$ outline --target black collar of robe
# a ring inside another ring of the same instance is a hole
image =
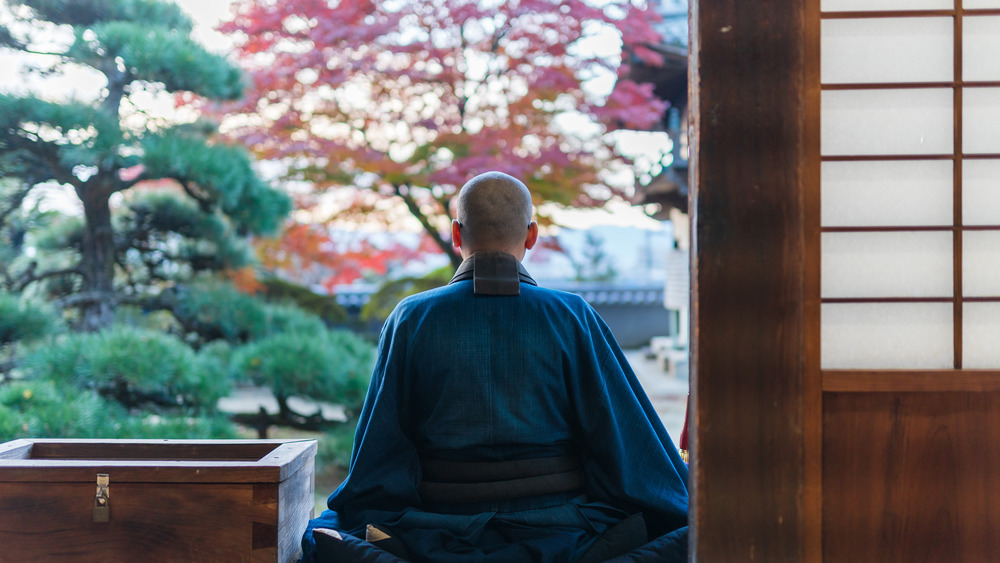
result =
[[[520,282],[538,286],[536,282],[528,273],[521,263],[511,254],[500,252],[478,252],[464,260],[449,283],[472,279],[474,284],[474,293],[478,295],[494,295],[515,296],[520,294]]]

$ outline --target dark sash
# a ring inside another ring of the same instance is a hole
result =
[[[424,501],[447,503],[464,503],[506,500],[580,491],[584,489],[584,476],[581,463],[577,457],[568,455],[542,458],[496,462],[460,462],[447,460],[421,459],[423,478],[420,488],[420,495]]]

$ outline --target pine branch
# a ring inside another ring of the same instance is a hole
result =
[[[18,192],[10,199],[10,205],[6,208],[0,211],[0,226],[4,225],[11,214],[20,209],[23,202],[28,194],[34,186],[34,182],[29,182]]]
[[[6,264],[0,264],[0,275],[3,279],[3,287],[9,291],[15,287],[16,283],[15,279],[9,274],[8,268]]]
[[[75,267],[53,270],[40,273],[35,273],[38,265],[37,261],[32,261],[29,265],[27,270],[21,275],[17,285],[17,292],[21,292],[30,284],[49,278],[73,274],[84,276],[83,272],[79,267]]]
[[[166,290],[155,296],[150,296],[132,301],[140,304],[146,311],[166,311],[170,313],[180,326],[183,332],[197,334],[206,342],[216,340],[226,340],[230,335],[225,334],[216,323],[200,321],[195,315],[186,315],[181,313],[182,309],[179,305],[178,292],[172,288]],[[246,331],[242,331],[234,336],[240,341],[246,341],[249,336]]]
[[[259,432],[266,433],[268,426],[281,426],[310,431],[320,431],[343,423],[342,421],[325,419],[322,415],[322,409],[318,408],[314,414],[304,414],[296,411],[288,405],[288,397],[283,394],[275,393],[275,398],[279,408],[279,413],[273,416],[262,409],[257,413],[232,414],[230,418],[235,422],[257,428]]]
[[[260,439],[266,439],[268,430],[271,426],[278,426],[307,431],[318,431],[329,430],[345,423],[343,421],[326,419],[319,415],[298,415],[290,416],[274,415],[267,413],[265,409],[263,412],[251,413],[235,413],[228,416],[230,420],[238,424],[256,429]]]
[[[25,137],[11,136],[4,136],[5,152],[12,152],[16,150],[25,151],[37,159],[32,165],[31,173],[21,175],[30,177],[32,186],[37,183],[50,179],[75,186],[81,185],[79,179],[66,170],[64,165],[60,160],[59,155],[60,145],[38,139],[30,139]],[[27,135],[31,133],[22,129]]]
[[[118,377],[103,385],[98,386],[97,391],[101,395],[112,399],[131,409],[151,404],[162,407],[175,407],[182,406],[182,402],[178,397],[163,390],[148,391],[137,388],[124,378]]]
[[[181,179],[177,179],[185,192],[185,193],[197,202],[201,210],[206,213],[211,213],[213,210],[213,202],[206,197],[195,192],[194,184],[186,180]]]
[[[135,278],[132,271],[124,262],[119,254],[115,259],[116,264],[124,274],[126,278],[124,285],[133,290],[134,290],[138,287],[139,283]]]
[[[143,304],[146,300],[140,296],[132,295],[123,295],[113,292],[92,291],[67,296],[53,301],[54,305],[61,309],[92,303],[111,302],[116,305],[121,303],[136,304]]]
[[[22,52],[36,55],[49,56],[59,57],[68,60],[72,60],[66,53],[50,52],[41,51],[37,51],[25,48],[17,49]]]

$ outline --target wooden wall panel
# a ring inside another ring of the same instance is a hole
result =
[[[995,440],[1000,434],[1000,392],[825,393],[824,397],[823,426],[823,545],[825,562],[873,561],[906,563],[929,562],[980,562],[1000,560],[1000,447]]]
[[[803,91],[803,2],[725,0],[692,2],[691,81],[693,147],[691,165],[693,226],[692,383],[693,418],[692,463],[693,556],[701,562],[804,562],[805,415],[802,200],[804,124]]]

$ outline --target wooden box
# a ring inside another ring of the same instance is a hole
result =
[[[315,440],[85,440],[23,439],[0,444],[0,561],[218,561],[294,561],[300,552],[300,539],[313,512]]]

